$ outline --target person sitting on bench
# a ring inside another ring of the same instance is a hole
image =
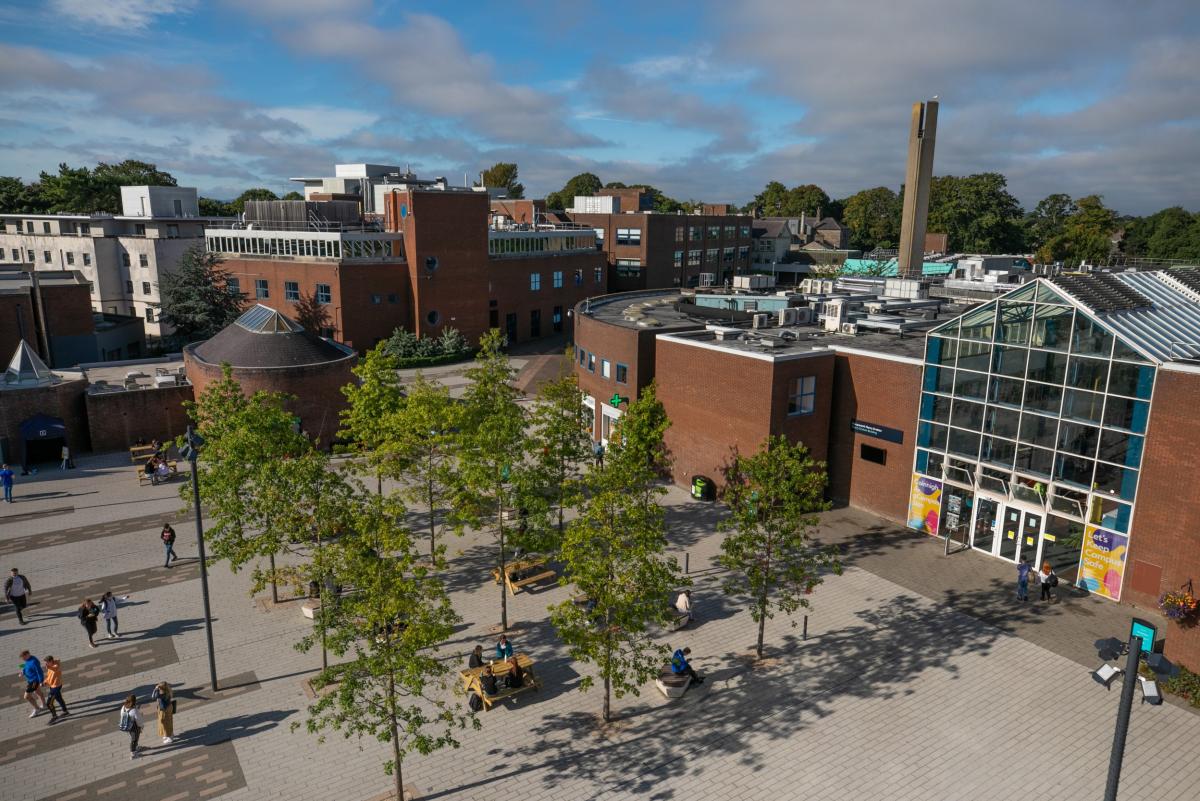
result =
[[[156,483],[168,480],[170,475],[169,466],[166,460],[160,457],[155,470]]]
[[[507,689],[516,689],[522,687],[524,683],[524,672],[518,663],[516,657],[513,657],[508,660],[509,671],[502,679]]]
[[[691,652],[690,648],[683,648],[675,651],[671,660],[671,664],[672,672],[677,675],[687,675],[697,684],[702,684],[705,679],[696,672],[689,663],[687,658]]]
[[[513,648],[506,635],[501,635],[496,646],[496,661],[503,661],[513,656]]]
[[[484,662],[482,656],[483,651],[482,646],[477,645],[469,657],[468,668],[478,668],[483,666]]]
[[[486,695],[491,696],[496,695],[498,691],[497,680],[490,665],[484,667],[483,672],[480,677],[480,684],[481,688]]]

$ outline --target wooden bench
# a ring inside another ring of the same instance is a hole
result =
[[[145,473],[144,466],[140,466],[136,469],[139,486],[143,486],[147,484],[152,484],[153,480],[152,476]],[[165,477],[159,477],[163,480],[167,480],[178,477],[178,465],[176,460],[168,460],[168,475]]]
[[[546,567],[546,560],[541,558],[518,561],[505,565],[504,582],[512,595],[516,594],[524,587],[557,577],[557,573],[552,569]],[[497,584],[500,580],[499,569],[495,567],[492,571],[492,578]]]
[[[154,447],[150,445],[142,445],[138,446],[131,446],[129,450],[131,462],[144,464],[150,457],[154,455],[155,451]]]
[[[467,692],[476,694],[481,700],[485,710],[490,710],[495,703],[529,690],[541,689],[541,684],[534,673],[532,660],[525,654],[515,654],[516,659],[524,674],[523,682],[520,687],[500,690],[495,695],[488,695],[482,691],[481,678],[484,668],[467,668],[460,671],[460,677]],[[509,672],[510,667],[507,661],[492,664],[493,673],[498,680]]]
[[[675,699],[683,696],[692,682],[691,675],[674,673],[671,667],[667,666],[662,669],[655,683],[660,692],[669,699]]]

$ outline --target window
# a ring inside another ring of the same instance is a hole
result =
[[[151,286],[150,282],[143,281],[141,282],[142,292],[143,295],[151,295]]]
[[[815,405],[816,376],[806,376],[794,380],[788,402],[788,415],[804,415],[813,413]]]
[[[675,229],[675,242],[684,242],[684,233],[685,229],[684,226],[677,226]]]
[[[83,253],[83,264],[88,267],[91,263],[91,255],[87,253]]]
[[[255,293],[257,299],[269,299],[269,290],[268,281],[265,279],[255,279]]]
[[[593,373],[595,372],[596,360],[595,354],[589,352],[587,355],[587,361],[586,365],[589,372]]]
[[[563,306],[554,306],[552,312],[552,325],[553,331],[557,333],[563,330]]]
[[[584,366],[586,363],[587,355],[587,351],[580,349],[578,352],[580,366]]]
[[[26,232],[31,234],[34,233],[34,223],[31,221],[26,221]]]
[[[11,251],[12,256],[12,260],[15,264],[20,262],[20,253],[19,249],[13,248]]]
[[[605,239],[605,229],[601,228],[594,228],[594,232],[595,232],[598,245],[602,244]]]
[[[719,225],[711,225],[707,227],[707,237],[710,239],[715,239],[719,237],[721,229]]]
[[[583,269],[576,269],[574,275],[574,281],[576,286],[581,286],[583,283]]]
[[[134,290],[133,282],[130,280],[126,280],[126,294],[132,295]]]
[[[682,267],[683,263],[683,251],[676,250],[678,251],[674,251],[673,258],[673,265],[676,267]]]
[[[300,297],[298,282],[292,281],[285,281],[284,285],[285,293],[285,299],[289,301],[299,301]]]
[[[325,304],[330,304],[332,300],[331,293],[331,288],[329,284],[319,283],[316,286],[316,299],[318,303]]]
[[[606,379],[611,378],[611,366],[610,361],[606,359],[601,359],[601,376]]]
[[[240,279],[236,277],[230,277],[226,279],[226,288],[230,295],[235,295],[240,294]]]
[[[377,305],[382,304],[383,300],[383,296],[380,294],[371,294],[371,303]]]
[[[638,228],[618,228],[616,234],[616,241],[618,245],[639,245],[641,241],[642,230]]]
[[[68,265],[74,265],[74,253],[70,252],[66,252],[66,261]]]
[[[728,239],[732,239],[734,237],[736,229],[735,225],[725,225],[724,228],[724,237]]]
[[[437,325],[440,319],[440,313],[435,310],[430,310],[426,315],[426,319],[427,323],[431,326]]]
[[[688,253],[688,266],[699,266],[701,262],[701,250],[690,250]]]
[[[50,263],[52,258],[51,251],[47,250],[43,252],[43,259],[45,263]]]
[[[604,279],[604,273],[603,268],[595,268],[594,273],[594,283],[598,285],[602,284]]]
[[[723,262],[728,263],[732,263],[734,260],[735,248],[731,247],[728,247],[723,250]]]
[[[616,271],[618,276],[623,277],[638,277],[641,273],[641,263],[640,259],[616,259]]]
[[[886,461],[887,451],[884,449],[865,444],[860,444],[860,459],[882,465],[886,465]]]
[[[131,261],[130,256],[128,252],[122,252],[122,260],[123,266],[127,267],[131,267]]]
[[[738,248],[739,252],[739,258],[744,261],[748,260],[749,250],[750,250],[749,246],[742,246]]]
[[[540,291],[541,279],[540,273],[530,273],[530,291]]]
[[[705,264],[716,264],[720,248],[711,248],[706,250],[705,259]]]
[[[617,362],[615,374],[616,383],[623,384],[627,383],[627,374],[628,366]]]
[[[90,235],[90,223],[79,223],[79,235]]]
[[[702,240],[702,230],[699,226],[689,227],[689,241],[696,242]]]
[[[27,250],[27,254],[28,258],[27,259],[28,263],[32,264],[35,260],[35,252],[31,249]]]
[[[396,293],[389,293],[387,297],[390,304],[397,304],[399,301],[399,295]]]
[[[138,255],[139,261],[139,266],[144,268],[148,266],[148,255],[143,253]]]
[[[151,323],[155,322],[154,309],[151,307],[145,307],[145,320]]]
[[[751,226],[747,225],[742,225],[740,231],[740,236],[743,238],[749,238],[751,235]]]
[[[43,222],[43,233],[47,234],[51,234],[51,226],[49,222]]]
[[[563,284],[563,271],[554,271],[552,274],[552,284],[553,288],[562,288]]]
[[[167,224],[167,234],[168,238],[178,238],[179,234],[179,230],[178,225],[174,224]]]

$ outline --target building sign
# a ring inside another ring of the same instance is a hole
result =
[[[938,534],[942,491],[942,482],[926,477],[913,474],[907,523],[908,527],[931,535]]]
[[[883,426],[855,419],[851,419],[851,426],[852,430],[860,434],[892,442],[899,444],[903,444],[903,431],[898,429]]]
[[[1089,524],[1085,530],[1079,576],[1076,585],[1084,587],[1091,592],[1113,600],[1120,600],[1122,585],[1128,547],[1128,536],[1108,531]]]
[[[1152,653],[1157,631],[1156,627],[1152,624],[1144,620],[1137,618],[1133,618],[1131,624],[1130,635],[1139,637],[1141,644],[1141,651],[1147,654]]]

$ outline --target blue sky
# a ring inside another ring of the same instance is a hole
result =
[[[687,2],[457,3],[386,0],[48,0],[38,3],[0,2],[0,174],[31,178],[63,161],[76,165],[130,157],[151,160],[210,197],[230,197],[255,184],[286,192],[291,176],[329,174],[335,161],[376,161],[461,180],[498,160],[516,161],[530,195],[556,190],[573,174],[589,169],[606,181],[649,182],[678,197],[744,203],[769,180],[819,184],[835,197],[902,180],[909,104],[937,94],[943,103],[934,170],[940,174],[1000,170],[1027,207],[1050,192],[1099,193],[1122,212],[1145,213],[1173,204],[1200,210],[1200,19],[1191,0],[1150,0],[1136,7],[1107,0],[1012,0],[1003,4],[937,0],[826,2]]]

